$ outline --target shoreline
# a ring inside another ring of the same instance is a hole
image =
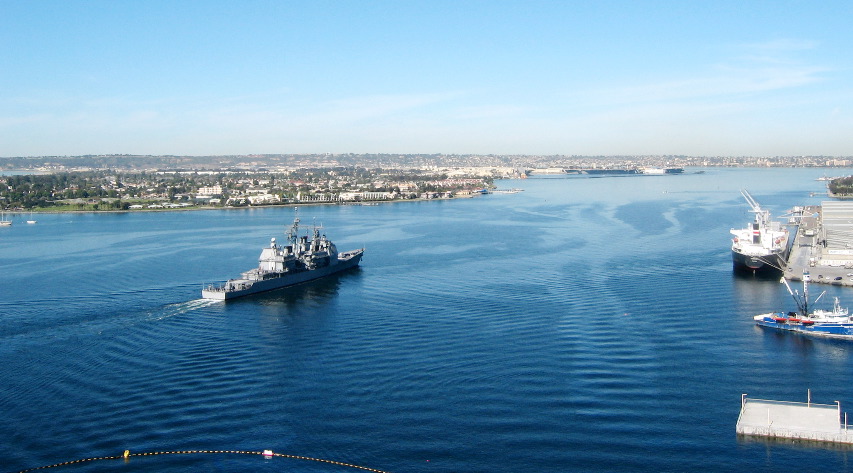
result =
[[[90,213],[94,214],[105,213],[126,213],[149,212],[177,212],[211,210],[243,210],[265,208],[299,206],[332,205],[372,206],[377,205],[410,202],[448,201],[473,198],[480,194],[470,194],[472,195],[459,196],[448,198],[440,198],[426,199],[422,198],[408,199],[399,199],[380,201],[352,202],[300,202],[276,204],[254,205],[235,207],[196,206],[176,208],[135,209],[119,210],[112,209],[108,210],[41,210],[37,209],[23,210],[8,210],[4,211],[7,216],[27,214],[69,214]]]

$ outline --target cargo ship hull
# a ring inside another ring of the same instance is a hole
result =
[[[733,269],[736,271],[761,272],[781,272],[780,268],[784,266],[787,258],[783,253],[773,253],[761,256],[754,256],[743,254],[733,250],[732,255]]]

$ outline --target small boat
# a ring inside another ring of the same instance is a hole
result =
[[[781,312],[772,312],[754,316],[755,323],[759,326],[809,335],[836,338],[853,339],[853,317],[850,316],[847,308],[842,308],[836,296],[832,310],[815,309],[810,311],[808,289],[810,276],[807,270],[803,274],[803,294],[793,291],[785,279],[781,278],[780,282],[785,284],[796,304],[798,311],[785,313]],[[813,303],[817,303],[827,291],[823,291]]]
[[[0,214],[0,226],[12,226],[12,221],[10,220],[6,220],[5,215],[5,213],[4,212],[1,216]]]
[[[30,219],[26,220],[26,223],[29,224],[36,224],[37,222],[33,217],[32,213],[31,211]]]

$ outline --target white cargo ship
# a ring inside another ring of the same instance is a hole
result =
[[[731,250],[734,270],[761,271],[781,271],[787,261],[787,256],[789,236],[788,230],[779,222],[771,219],[770,211],[763,209],[746,190],[740,191],[755,214],[754,221],[742,229],[731,229],[730,232],[733,236]]]

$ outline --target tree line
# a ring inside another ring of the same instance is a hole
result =
[[[830,181],[828,186],[830,193],[834,195],[845,196],[853,196],[853,175],[848,177],[838,178]]]
[[[6,207],[26,208],[45,207],[58,200],[66,199],[119,198],[118,191],[104,186],[107,182],[105,176],[98,176],[93,173],[58,173],[45,175],[22,175],[8,176],[4,177],[5,185],[0,186],[0,199]]]

